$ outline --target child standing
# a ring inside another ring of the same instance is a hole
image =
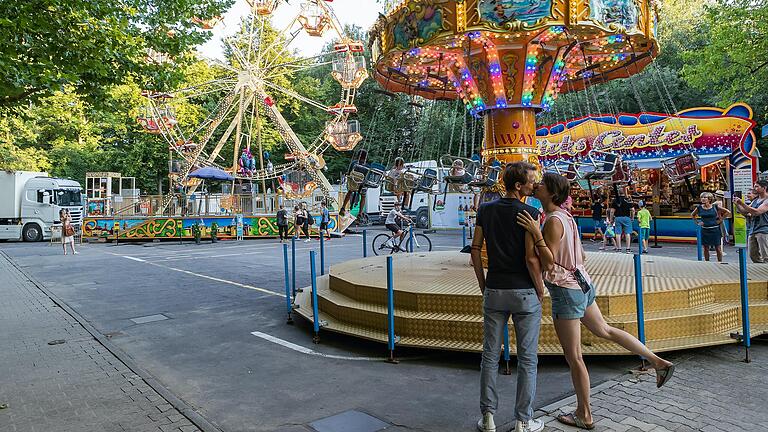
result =
[[[638,203],[638,206],[640,209],[637,214],[637,219],[639,224],[640,232],[640,236],[639,240],[642,242],[642,246],[643,252],[641,253],[648,254],[648,243],[650,235],[650,222],[652,218],[651,214],[645,206],[644,202],[641,199]]]
[[[606,219],[604,222],[605,228],[605,232],[603,237],[603,241],[602,245],[599,249],[604,251],[609,243],[613,245],[613,251],[618,251],[620,250],[617,243],[616,238],[615,231],[615,227],[612,221]]]

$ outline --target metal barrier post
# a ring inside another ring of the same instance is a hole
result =
[[[742,332],[743,344],[745,348],[745,363],[750,363],[749,350],[751,343],[749,311],[749,294],[747,268],[747,260],[746,258],[747,252],[746,248],[739,248],[740,285],[740,289],[742,316]]]
[[[320,342],[319,333],[320,326],[318,306],[317,295],[316,273],[315,264],[315,251],[310,251],[310,262],[311,284],[311,294],[313,314],[313,328],[314,332],[313,341],[316,345]]]
[[[696,227],[697,251],[697,257],[698,261],[702,261],[703,259],[702,233],[702,228],[697,223]]]
[[[467,238],[466,227],[465,225],[462,225],[462,246],[463,248],[466,247],[466,243]]]
[[[287,313],[287,317],[286,324],[293,324],[292,315],[292,305],[290,288],[289,279],[288,256],[288,245],[283,243],[284,271],[284,276],[285,294]]]
[[[390,363],[398,363],[394,356],[395,343],[394,322],[394,299],[393,260],[392,256],[387,256],[386,259],[387,281],[387,307],[388,313],[387,317],[389,358],[386,361]]]
[[[638,338],[641,343],[645,344],[646,342],[644,324],[643,286],[642,277],[642,264],[641,260],[642,256],[639,254],[634,254],[634,261],[635,284],[636,294],[636,312],[637,316]],[[641,357],[642,364],[641,365],[641,369],[645,369],[645,359]]]
[[[504,375],[511,375],[510,362],[510,345],[508,321],[504,326],[503,343],[504,345],[503,356],[505,363],[505,367],[502,373]]]
[[[292,295],[294,299],[296,296],[296,260],[295,237],[292,237],[291,241],[292,257]]]
[[[410,232],[408,247],[409,252],[413,253],[413,225],[410,225],[409,228],[409,234]]]
[[[324,275],[325,267],[324,243],[324,236],[322,232],[321,231],[319,236],[320,246],[320,263],[321,267],[320,272],[321,275]]]
[[[663,247],[658,244],[658,234],[657,223],[657,219],[655,216],[653,219],[654,240],[654,245],[649,247],[654,248],[661,248]]]
[[[362,236],[362,247],[363,257],[366,258],[367,256],[367,229],[363,229]]]

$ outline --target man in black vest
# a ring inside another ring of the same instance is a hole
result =
[[[477,424],[480,432],[497,432],[493,417],[498,405],[496,382],[500,350],[506,325],[511,314],[515,329],[517,354],[517,391],[515,408],[517,432],[533,432],[543,430],[543,422],[533,419],[533,404],[536,388],[538,342],[542,310],[541,301],[544,290],[540,264],[533,237],[516,223],[518,214],[526,210],[534,219],[539,217],[538,210],[522,202],[522,198],[534,194],[536,171],[533,165],[523,162],[508,164],[503,175],[506,192],[504,197],[481,205],[478,211],[472,248],[472,260],[479,287],[483,295],[484,319],[484,343],[481,368],[481,407],[482,417]],[[481,252],[484,242],[487,250],[488,271],[486,276],[482,264]]]

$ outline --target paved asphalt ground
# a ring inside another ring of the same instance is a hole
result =
[[[107,244],[82,245],[79,256],[62,256],[60,245],[5,243],[0,247],[18,265],[58,297],[159,382],[218,428],[227,431],[308,431],[307,423],[350,410],[363,411],[392,425],[387,431],[472,431],[478,415],[479,355],[419,350],[397,350],[402,363],[393,365],[377,360],[385,355],[385,346],[323,332],[321,345],[313,345],[310,326],[299,319],[294,326],[286,325],[281,245],[274,239],[195,245],[191,243]],[[569,395],[572,391],[567,367],[562,357],[541,358],[536,405],[542,407]],[[594,385],[619,378],[638,362],[630,357],[587,358]],[[327,263],[331,265],[361,256],[361,236],[349,235],[326,244]],[[308,256],[310,250],[320,251],[317,240],[310,244],[297,243],[297,286],[309,285]],[[462,243],[460,232],[430,234],[436,250],[460,249]],[[514,398],[515,376],[500,379],[501,413],[510,413]],[[695,247],[666,245],[651,253],[695,259]],[[332,357],[302,353],[251,334],[259,332]],[[159,314],[169,318],[137,324],[133,319]],[[731,248],[725,260],[734,262],[737,254]],[[368,230],[369,242],[377,231]],[[598,246],[586,241],[588,250]]]

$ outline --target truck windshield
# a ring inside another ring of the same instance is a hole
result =
[[[56,200],[56,204],[60,206],[81,206],[81,192],[77,190],[58,190],[55,192]]]

